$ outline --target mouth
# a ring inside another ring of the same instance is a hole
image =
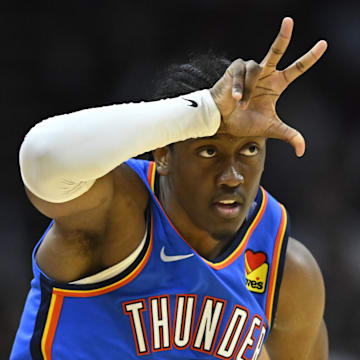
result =
[[[235,218],[239,216],[241,211],[241,203],[240,203],[235,200],[219,200],[214,203],[214,207],[218,215],[224,218],[231,219],[231,218]]]

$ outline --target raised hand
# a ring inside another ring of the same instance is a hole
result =
[[[277,138],[290,143],[295,149],[297,155],[302,156],[305,150],[305,143],[301,134],[280,120],[276,112],[276,103],[279,97],[289,84],[305,72],[320,59],[327,47],[326,41],[321,40],[308,52],[285,69],[280,71],[276,67],[290,42],[293,26],[293,20],[287,17],[283,19],[279,33],[265,57],[259,65],[252,61],[243,62],[240,58],[232,63],[222,78],[210,90],[222,115],[222,125],[219,131],[230,133],[236,136],[261,136],[269,138]]]

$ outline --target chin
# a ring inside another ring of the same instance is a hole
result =
[[[229,221],[223,221],[219,224],[214,225],[210,232],[212,236],[213,237],[218,240],[230,240],[235,237],[245,220],[245,216],[241,216],[241,217],[235,220],[236,219],[232,219]]]
[[[217,240],[224,241],[229,241],[233,239],[236,235],[241,226],[241,222],[238,226],[226,229],[225,228],[217,230],[212,231],[211,234],[212,237]]]

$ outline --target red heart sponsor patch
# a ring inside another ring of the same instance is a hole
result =
[[[266,254],[262,252],[257,252],[255,253],[251,250],[247,250],[245,253],[246,261],[248,265],[252,271],[256,269],[266,262],[267,258]]]

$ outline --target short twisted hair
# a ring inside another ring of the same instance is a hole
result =
[[[208,54],[194,55],[190,56],[188,63],[182,64],[172,64],[163,71],[155,82],[156,83],[154,92],[151,95],[148,100],[152,101],[167,98],[175,97],[199,90],[211,88],[221,77],[232,62],[224,57],[216,55],[210,51]],[[152,152],[148,152],[137,157],[142,159],[153,160]],[[172,143],[169,148],[173,148]]]
[[[224,73],[231,62],[224,57],[218,56],[210,52],[210,53],[199,55],[192,55],[187,64],[173,64],[163,71],[160,77],[157,81],[154,93],[151,97],[151,100],[159,100],[159,99],[176,97],[184,94],[203,89],[210,88],[217,82]]]

